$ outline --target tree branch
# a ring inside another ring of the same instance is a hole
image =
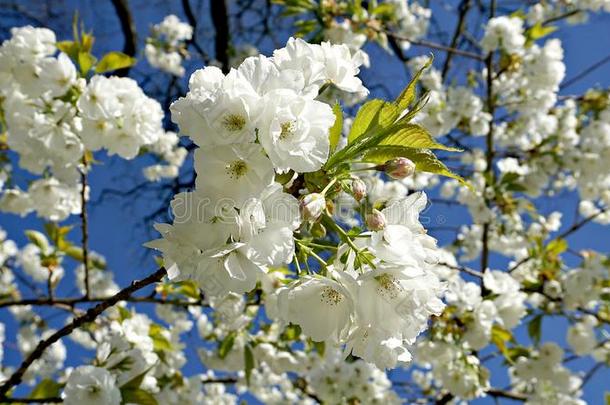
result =
[[[600,211],[586,218],[581,221],[574,224],[568,229],[555,238],[554,240],[564,239],[571,234],[577,231],[585,225],[600,215],[606,212],[606,209],[601,209]],[[522,265],[528,262],[534,258],[532,254],[519,261],[510,268],[508,270],[508,274],[514,271]]]
[[[572,85],[585,77],[597,69],[610,61],[610,55],[608,55],[603,58],[597,62],[593,64],[575,76],[563,82],[560,86],[560,91]]]
[[[137,38],[135,25],[130,11],[128,7],[128,0],[111,0],[120,22],[122,32],[125,40],[123,48],[123,53],[133,57],[136,55],[136,46]],[[117,70],[114,74],[121,77],[129,75],[130,67],[121,69]]]
[[[23,404],[24,403],[39,403],[43,404],[50,403],[62,403],[64,399],[57,397],[50,397],[48,398],[3,398],[2,401],[4,404],[11,403]]]
[[[215,30],[215,51],[216,59],[220,62],[222,70],[225,74],[229,72],[230,68],[229,63],[229,44],[230,38],[228,13],[226,0],[215,0],[210,2],[210,9],[211,17]]]
[[[491,185],[495,185],[495,174],[493,166],[494,154],[494,123],[495,103],[493,91],[493,82],[494,78],[493,65],[493,52],[490,52],[486,58],[487,76],[486,75],[487,93],[487,109],[491,117],[489,125],[489,129],[486,138],[486,162],[485,183],[483,195],[487,208],[491,209],[491,202],[487,195],[487,188]],[[483,224],[482,241],[481,266],[480,271],[484,273],[487,269],[489,265],[489,231],[490,225],[488,220]],[[489,15],[489,19],[493,18],[495,14],[495,0],[491,0]]]
[[[84,276],[85,288],[85,298],[90,296],[89,262],[88,241],[88,220],[86,199],[87,185],[87,160],[84,154],[82,160],[83,167],[81,173],[81,188],[80,192],[81,208],[80,218],[81,218],[82,249],[83,255]]]
[[[450,44],[450,48],[457,49],[459,39],[461,35],[465,28],[466,17],[470,9],[472,4],[471,0],[462,0],[459,6],[458,10],[459,14],[458,21],[455,31]],[[454,54],[453,52],[448,52],[443,66],[442,73],[442,77],[445,78],[449,70],[451,63],[452,58]]]
[[[503,390],[492,388],[487,391],[487,394],[493,397],[497,397],[510,399],[518,401],[526,401],[527,399],[526,395],[511,392]]]
[[[416,46],[420,46],[443,51],[457,55],[465,57],[479,61],[485,61],[485,57],[479,54],[472,52],[454,48],[440,44],[425,40],[414,40],[389,31],[382,31],[378,30],[378,32],[384,33],[388,36],[402,41],[407,41]]]
[[[39,298],[25,299],[10,301],[6,301],[0,302],[0,308],[16,306],[53,306],[62,307],[70,309],[79,304],[94,303],[103,302],[112,298],[112,297],[89,297],[67,298],[57,298],[53,299],[45,298]],[[121,301],[124,301],[134,303],[148,303],[164,305],[171,305],[184,307],[204,305],[204,301],[200,299],[192,301],[175,299],[169,299],[150,297],[127,297]]]
[[[88,309],[84,315],[76,318],[70,323],[62,328],[46,339],[40,341],[36,347],[21,364],[17,370],[0,386],[0,401],[7,400],[7,393],[14,387],[20,384],[25,373],[34,361],[40,358],[47,348],[62,338],[70,334],[76,329],[87,323],[93,322],[101,313],[118,302],[126,299],[135,292],[149,285],[159,281],[167,274],[165,268],[160,268],[155,272],[142,280],[134,281],[130,285],[111,297],[92,308]]]
[[[205,64],[209,64],[209,57],[205,51],[200,45],[197,40],[197,32],[198,24],[197,19],[193,11],[189,0],[182,0],[182,4],[183,10],[188,22],[193,28],[193,33],[191,39],[187,41],[187,45],[192,45],[196,49],[200,56],[203,60]]]

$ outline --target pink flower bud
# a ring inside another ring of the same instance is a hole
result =
[[[311,221],[315,221],[322,213],[326,206],[326,201],[323,195],[318,193],[314,193],[303,196],[300,201],[300,208],[301,214],[304,220]]]
[[[406,158],[402,157],[398,157],[387,162],[383,165],[385,173],[392,178],[398,180],[403,179],[407,177],[412,175],[415,171],[416,166],[412,161]]]
[[[358,178],[354,178],[352,181],[351,185],[351,189],[353,197],[359,202],[365,197],[366,197],[367,193],[366,185],[362,180]]]
[[[376,209],[374,209],[369,213],[367,214],[365,220],[366,220],[366,224],[369,229],[373,231],[378,231],[383,230],[386,226],[386,219],[383,213]]]

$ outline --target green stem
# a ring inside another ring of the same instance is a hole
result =
[[[307,255],[312,257],[316,260],[325,268],[328,266],[327,262],[301,241],[300,240],[296,240],[297,244],[299,245],[300,249],[304,251]]]
[[[322,196],[324,196],[332,186],[336,183],[338,179],[337,177],[333,177],[332,179],[325,187],[321,192]]]
[[[365,255],[362,255],[365,249],[361,249],[357,246],[354,243],[350,236],[346,233],[344,229],[339,226],[329,215],[325,214],[323,218],[325,223],[335,230],[340,236],[342,240],[346,242],[349,247],[355,252],[357,256],[362,258],[367,264],[374,268],[376,267],[374,263]]]
[[[297,275],[300,276],[302,272],[302,271],[299,260],[298,261],[298,256],[295,251],[293,258],[293,260],[294,260],[297,272]]]

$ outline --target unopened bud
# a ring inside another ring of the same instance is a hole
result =
[[[352,195],[356,201],[360,202],[367,194],[366,184],[360,179],[355,177],[352,181],[351,186]]]
[[[365,220],[366,220],[366,224],[369,229],[373,231],[379,231],[383,230],[386,226],[386,219],[383,213],[377,209],[373,209],[370,213],[367,214]]]
[[[383,166],[385,173],[389,176],[394,179],[399,180],[403,179],[414,174],[416,166],[412,161],[403,157],[399,157],[386,162]]]
[[[303,219],[309,221],[315,221],[322,213],[326,206],[326,201],[323,195],[318,193],[312,193],[305,196],[301,198],[300,203],[300,208],[301,214]]]
[[[560,282],[556,280],[549,280],[544,283],[543,290],[543,292],[548,296],[552,298],[558,298],[560,295],[562,291],[562,287]]]

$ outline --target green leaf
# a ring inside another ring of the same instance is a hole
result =
[[[610,392],[605,392],[605,396],[604,394],[605,399],[605,403],[606,405],[610,405]]]
[[[40,232],[33,230],[27,230],[24,232],[26,236],[30,241],[32,243],[37,246],[40,250],[44,251],[48,250],[49,246],[49,244],[45,236]]]
[[[67,245],[64,242],[61,250],[66,254],[66,255],[79,262],[84,262],[84,253],[82,248],[78,246],[71,245]],[[103,258],[99,257],[93,257],[89,253],[88,260],[89,268],[93,268],[103,270],[106,268],[106,264]]]
[[[90,261],[92,265],[91,267],[93,267],[101,270],[105,270],[107,265],[106,264],[105,259],[101,257],[94,256],[93,258],[90,258]]]
[[[319,23],[316,19],[311,19],[309,20],[299,20],[294,23],[296,30],[294,34],[297,37],[302,37],[306,36],[311,33],[318,27]]]
[[[419,149],[440,149],[450,151],[461,151],[458,149],[446,146],[436,142],[427,130],[421,126],[416,124],[404,124],[402,127],[392,134],[384,138],[380,143],[380,145],[400,146]]]
[[[218,354],[221,359],[223,359],[228,355],[232,348],[234,344],[236,336],[236,332],[232,331],[221,341],[218,347]]]
[[[528,17],[527,16],[526,12],[522,9],[521,8],[509,14],[509,17],[515,17],[524,20]]]
[[[118,310],[121,322],[132,317],[132,313],[126,308],[122,306],[116,306],[116,307]]]
[[[312,341],[312,343],[316,350],[318,354],[322,357],[324,356],[325,350],[325,342],[318,342]]]
[[[93,46],[94,40],[95,40],[94,36],[88,33],[82,33],[81,38],[81,50],[86,52],[90,52]]]
[[[154,396],[150,393],[144,390],[137,388],[139,389],[121,389],[122,404],[126,404],[151,405],[158,405],[158,403]]]
[[[69,246],[63,250],[68,256],[80,262],[83,262],[84,258],[84,253],[82,248],[77,246]]]
[[[73,61],[77,61],[78,59],[78,55],[80,47],[78,43],[74,41],[61,41],[56,43],[56,47],[62,52],[68,55]]]
[[[413,77],[409,83],[401,93],[395,100],[394,103],[402,110],[406,109],[415,100],[416,92],[417,85],[422,74],[424,70],[430,67],[434,59],[432,53],[428,61],[424,65]]]
[[[176,283],[178,287],[176,291],[190,298],[196,299],[200,299],[200,294],[199,290],[197,286],[194,282],[189,280],[184,280],[186,281],[181,281]]]
[[[115,52],[110,52],[103,56],[101,60],[97,65],[95,69],[95,73],[103,73],[133,66],[136,62],[136,59],[132,57],[121,52]]]
[[[405,124],[409,122],[424,108],[428,101],[430,96],[430,92],[425,92],[415,103],[412,107],[410,107],[407,113],[402,116],[398,122],[401,124]]]
[[[527,325],[528,334],[536,346],[540,343],[541,335],[542,319],[542,315],[540,314],[534,317]]]
[[[333,112],[335,116],[335,121],[333,125],[329,131],[330,153],[333,153],[336,148],[341,137],[343,125],[343,114],[339,103],[335,103],[333,107]]]
[[[374,8],[371,13],[380,17],[391,18],[395,16],[396,11],[393,3],[382,3]]]
[[[254,370],[255,364],[255,360],[251,345],[246,343],[244,353],[245,370],[245,374],[247,385],[251,384],[250,383],[250,379],[253,368]]]
[[[523,192],[527,190],[525,186],[519,183],[522,176],[517,173],[511,172],[507,172],[501,177],[500,183],[506,191],[517,192]]]
[[[69,226],[59,226],[54,223],[50,222],[44,224],[45,231],[52,242],[56,245],[58,249],[62,250],[62,251],[72,245],[66,238],[66,237],[73,227],[68,225]]]
[[[160,351],[171,350],[172,348],[171,342],[163,335],[164,328],[158,324],[154,323],[150,325],[149,331],[149,335],[153,342],[153,347],[156,352]]]
[[[455,179],[467,187],[471,188],[473,187],[460,176],[454,173],[437,158],[430,150],[424,149],[417,149],[395,146],[378,146],[370,149],[363,157],[363,161],[380,164],[382,164],[397,157],[406,157],[415,163],[416,167],[416,171],[427,172]]]
[[[521,177],[522,176],[517,173],[511,172],[506,172],[502,177],[500,181],[500,183],[505,184],[509,184],[514,182],[520,179]]]
[[[566,251],[568,247],[568,242],[564,239],[557,239],[550,241],[546,248],[546,252],[551,255],[556,256]]]
[[[348,136],[348,144],[352,143],[357,139],[364,135],[373,133],[378,130],[386,128],[394,122],[400,113],[397,107],[393,104],[380,99],[373,99],[362,106],[357,113]]]
[[[80,51],[78,54],[78,63],[80,67],[80,70],[82,75],[86,75],[91,69],[95,63],[97,59],[92,55],[88,52]]]
[[[505,342],[514,341],[512,334],[509,330],[505,329],[499,325],[498,324],[494,324],[492,328],[492,341],[498,341]]]
[[[281,339],[287,341],[294,341],[299,339],[301,333],[301,329],[299,325],[294,324],[290,324],[286,326],[284,330],[280,336]]]
[[[515,341],[510,331],[505,329],[495,323],[492,327],[491,340],[498,348],[505,358],[510,362],[512,361],[509,354],[506,345],[507,342]]]
[[[542,25],[544,24],[540,21],[535,24],[535,25],[528,29],[525,33],[526,39],[527,37],[526,46],[530,45],[535,41],[549,35],[558,29],[556,26],[546,25]]]
[[[36,386],[32,391],[29,396],[30,399],[40,399],[44,398],[57,397],[59,396],[62,385],[50,379],[42,379]]]
[[[519,357],[527,357],[530,355],[530,351],[526,348],[522,346],[516,346],[507,349],[504,354],[507,358],[507,362],[511,363],[515,362]]]

